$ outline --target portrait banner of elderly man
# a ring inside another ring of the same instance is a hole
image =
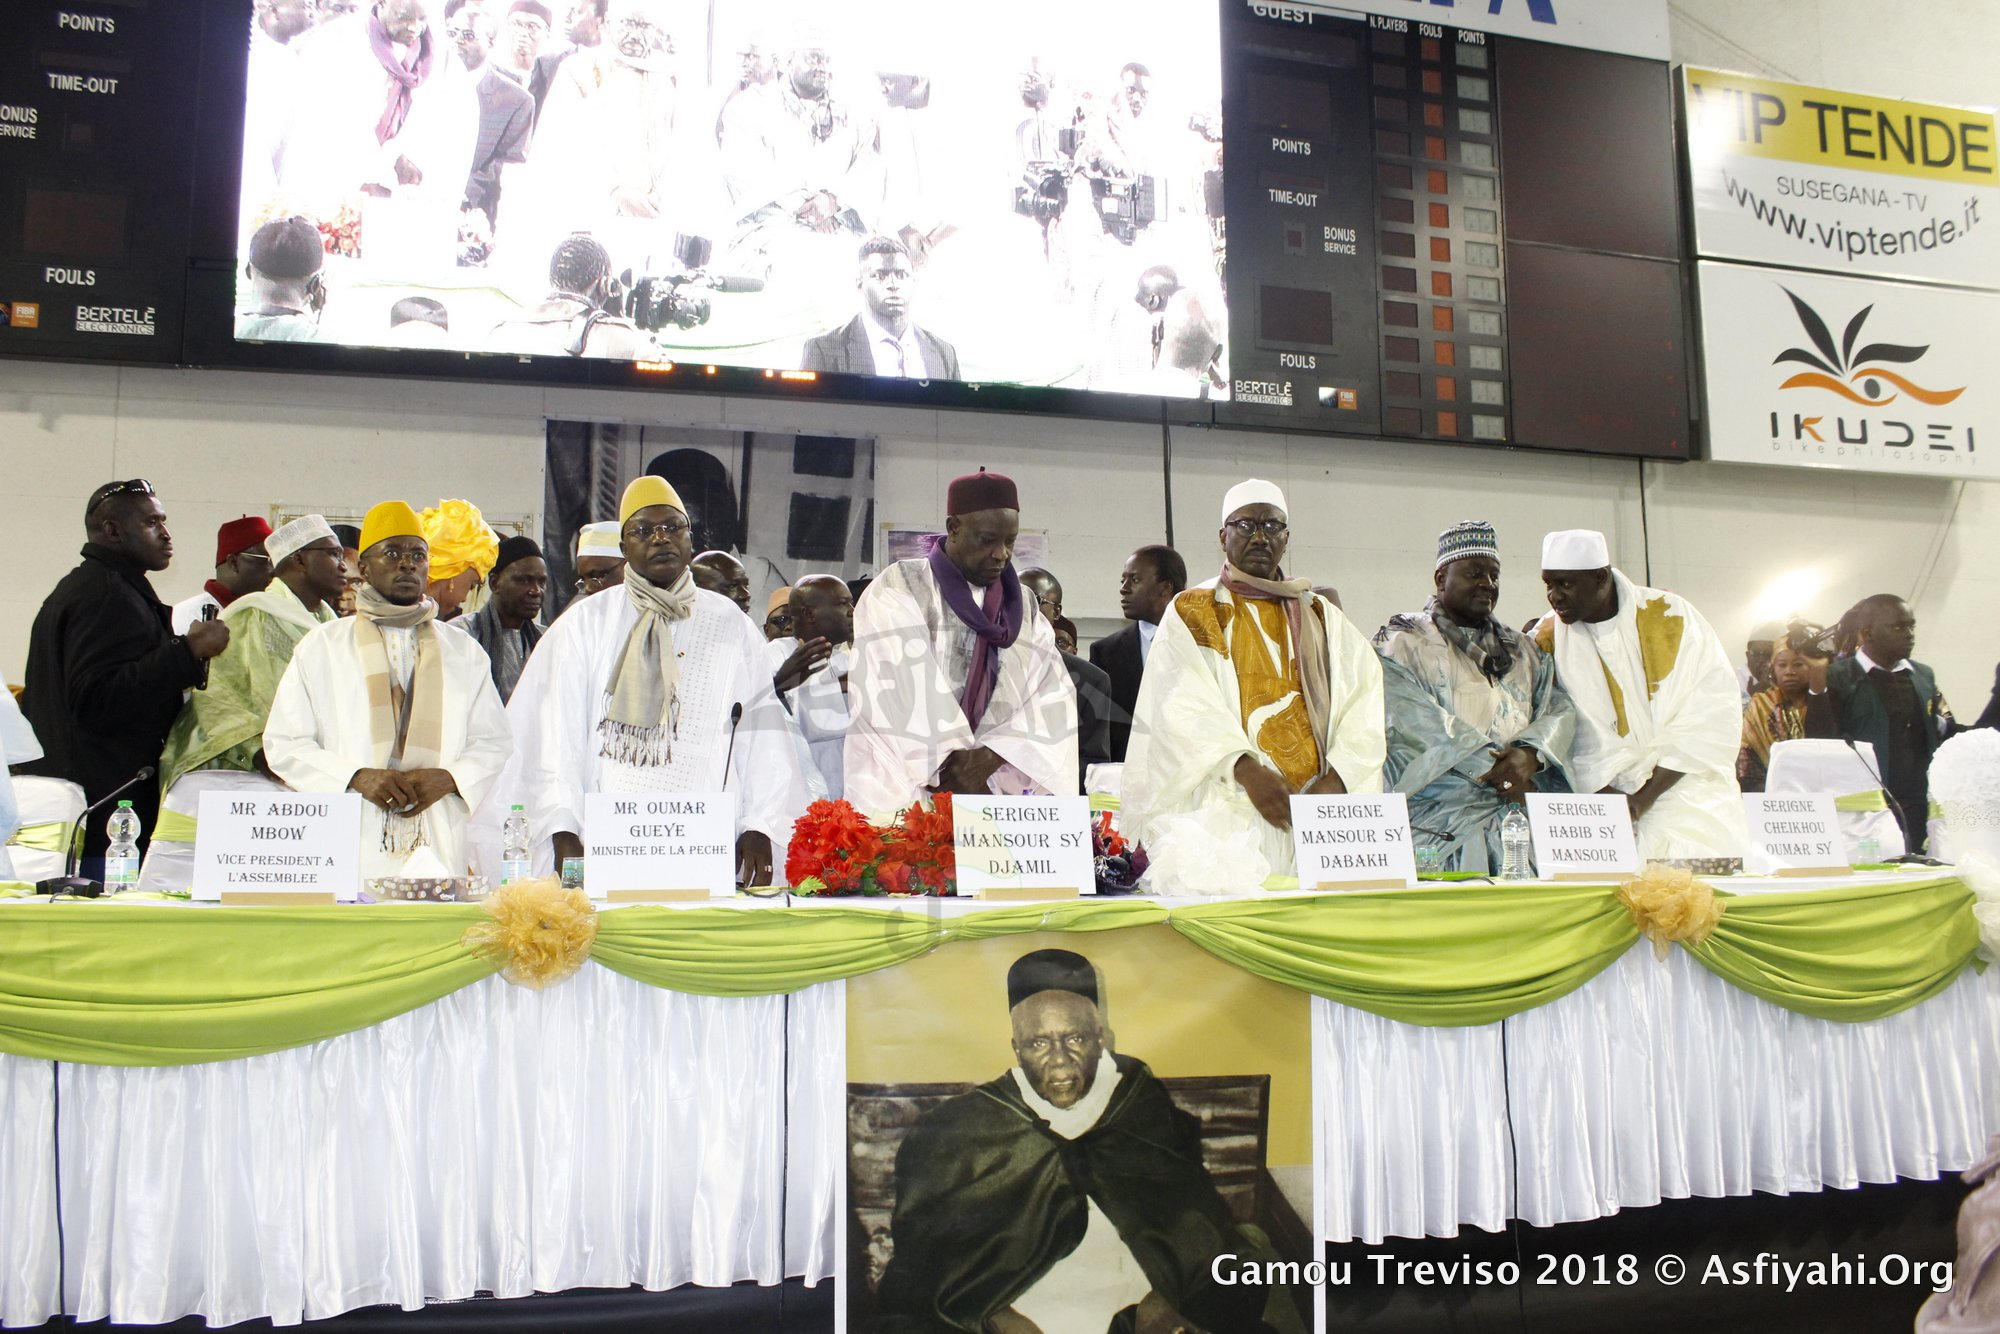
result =
[[[1469,520],[1445,530],[1439,538],[1433,595],[1422,610],[1393,616],[1376,636],[1375,646],[1383,658],[1388,753],[1385,773],[1391,790],[1407,794],[1415,846],[1437,848],[1440,869],[1491,872],[1501,866],[1501,821],[1509,805],[1520,803],[1528,791],[1569,791],[1568,765],[1576,727],[1571,701],[1557,682],[1554,661],[1527,636],[1495,618],[1500,576],[1499,541],[1491,524]]]
[[[930,542],[929,555],[895,562],[874,579],[854,609],[853,703],[844,764],[847,799],[863,812],[890,814],[931,792],[1066,795],[1078,791],[1076,698],[1048,621],[1023,587],[1011,559],[1021,517],[1014,479],[984,470],[954,479],[948,487],[946,533]]]
[[[627,485],[620,502],[621,541],[626,564],[622,586],[576,601],[544,632],[507,705],[520,750],[521,796],[535,841],[550,843],[555,864],[581,855],[586,793],[729,792],[736,796],[739,883],[770,884],[774,844],[790,832],[785,813],[797,766],[787,721],[772,689],[761,630],[728,597],[699,588],[690,574],[692,547],[685,504],[663,478],[646,474]]]
[[[272,703],[262,739],[266,761],[273,774],[298,792],[356,792],[364,798],[360,858],[362,878],[395,875],[418,849],[426,849],[454,875],[469,866],[467,823],[512,753],[513,742],[484,651],[467,635],[439,630],[436,604],[425,593],[430,552],[418,514],[402,501],[385,501],[371,508],[362,524],[360,561],[363,580],[354,617],[335,620],[307,633],[294,650]]]
[[[864,1331],[1063,1331],[1194,1330],[1247,1334],[1304,1328],[1300,1296],[1279,1283],[1239,1281],[1247,1265],[1268,1265],[1307,1237],[1269,1179],[1275,1074],[1264,1063],[1304,1067],[1304,1009],[1295,999],[1263,1010],[1277,1036],[1256,1050],[1218,1051],[1229,1039],[1198,1024],[1145,1022],[1170,971],[1149,987],[1142,979],[1148,927],[1082,953],[1002,942],[1009,1068],[978,1083],[849,1084],[852,1187],[858,1233],[870,1242],[859,1280],[850,1254],[849,1328]],[[1121,1044],[1114,1018],[1160,1061],[1245,1072],[1208,1078],[1166,1077]],[[951,966],[959,998],[988,983],[997,950],[984,947]],[[971,1068],[971,1042],[940,1040],[902,1065]],[[850,1071],[883,1065],[850,1011]],[[864,987],[859,1003],[878,1026],[901,1008],[892,992]],[[998,1046],[989,1017],[967,1018],[959,1024],[977,1031],[989,1073]],[[879,1145],[866,1140],[877,1125],[896,1137],[892,1176],[882,1179]],[[1247,1178],[1266,1186],[1264,1211],[1237,1185]],[[1239,1121],[1245,1107],[1262,1109],[1260,1129]]]
[[[1578,726],[1571,771],[1575,791],[1627,795],[1640,855],[1649,861],[1742,858],[1749,842],[1748,826],[1735,769],[1743,722],[1739,686],[1727,653],[1710,625],[1686,600],[1673,593],[1640,586],[1612,565],[1605,536],[1592,529],[1548,533],[1543,543],[1542,576],[1553,618],[1542,621],[1537,641],[1554,655],[1559,681],[1573,700]]]
[[[1289,798],[1295,795],[1381,792],[1385,744],[1382,665],[1367,640],[1306,578],[1288,578],[1282,568],[1290,537],[1285,496],[1273,482],[1252,478],[1230,489],[1222,502],[1219,538],[1225,560],[1218,580],[1177,594],[1159,625],[1141,684],[1124,772],[1123,827],[1152,852],[1148,886],[1159,894],[1217,894],[1259,889],[1270,875],[1290,875],[1294,866]]]

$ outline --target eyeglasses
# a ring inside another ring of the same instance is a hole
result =
[[[127,481],[115,482],[106,484],[93,493],[86,507],[86,516],[108,500],[120,495],[140,495],[153,496],[157,494],[151,483],[144,479],[132,479]]]
[[[235,561],[245,561],[271,563],[268,554],[245,550],[237,553],[231,559]]]
[[[1232,529],[1241,536],[1247,538],[1259,532],[1273,538],[1284,535],[1288,532],[1288,522],[1282,518],[1269,518],[1260,520],[1248,518],[1239,518],[1226,521],[1225,526]]]
[[[475,29],[469,25],[451,25],[444,28],[444,34],[446,38],[455,42],[459,41],[474,35]]]
[[[598,571],[582,575],[574,583],[579,590],[587,589],[600,590],[620,581],[621,567],[608,570]]]
[[[661,540],[672,540],[689,531],[690,525],[684,520],[674,521],[665,521],[648,524],[643,523],[625,526],[620,535],[625,539],[646,541]]]

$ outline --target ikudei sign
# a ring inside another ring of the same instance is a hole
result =
[[[1687,66],[1682,71],[1687,149],[1697,254],[1861,276],[1891,277],[2000,289],[2000,150],[1992,111],[1872,97]]]
[[[1710,458],[1718,460],[1971,479],[2000,478],[2000,395],[1990,369],[2000,360],[2000,294],[1703,261],[1697,269]]]

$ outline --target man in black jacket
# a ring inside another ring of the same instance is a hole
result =
[[[1092,644],[1089,660],[1109,676],[1115,708],[1108,731],[1112,759],[1122,762],[1125,758],[1146,655],[1161,616],[1176,595],[1187,586],[1185,561],[1169,546],[1153,545],[1140,548],[1127,559],[1120,577],[1119,594],[1122,613],[1132,622],[1127,627]]]
[[[159,601],[146,576],[167,568],[173,552],[165,514],[148,481],[137,479],[100,486],[87,502],[82,563],[61,580],[39,610],[31,631],[22,706],[46,753],[20,771],[75,781],[94,803],[146,765],[158,765],[167,733],[182,706],[183,692],[201,683],[204,663],[227,647],[229,631],[221,621],[196,622],[183,637],[172,634],[169,609]],[[149,837],[160,800],[157,778],[133,787],[128,795]],[[107,844],[103,821],[95,819],[86,830],[85,857],[102,858]]]

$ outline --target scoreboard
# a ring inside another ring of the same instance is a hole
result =
[[[189,255],[189,203],[197,144],[193,121],[202,48],[199,10],[170,0],[104,0],[86,5],[13,0],[0,33],[0,309],[0,352],[17,355],[171,364],[180,358],[184,287]]]
[[[1656,60],[1423,21],[1405,14],[1454,12],[1391,2],[1366,16],[1314,4],[1241,4],[1224,9],[1232,393],[1217,420],[1257,426],[1667,457],[1688,456],[1687,330],[1668,68]]]

